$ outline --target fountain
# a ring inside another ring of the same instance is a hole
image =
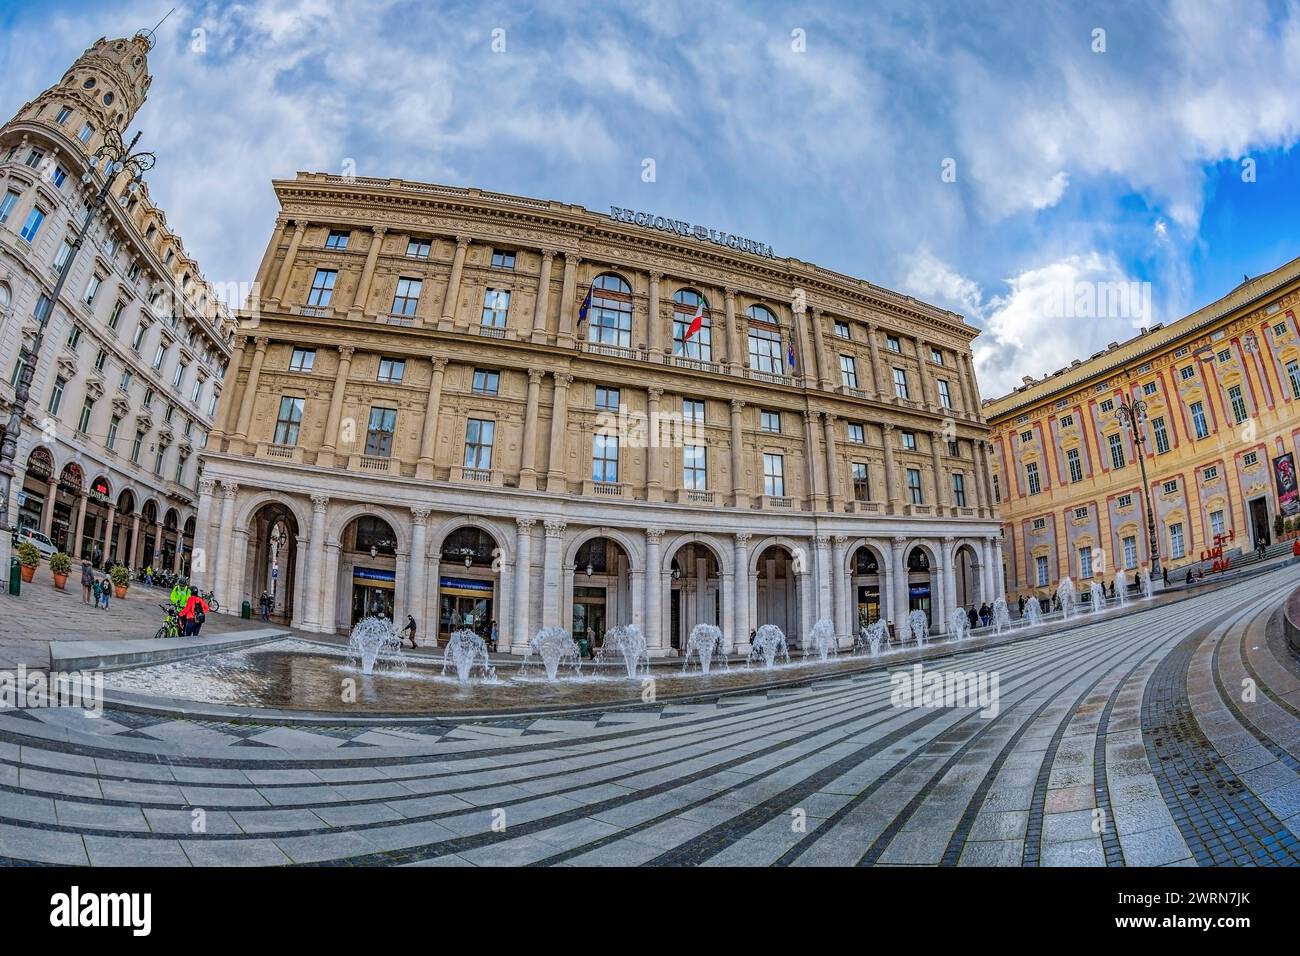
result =
[[[855,644],[854,653],[858,652],[864,646],[868,648],[870,656],[875,657],[879,655],[881,644],[887,639],[887,624],[883,619],[879,619],[873,623],[860,629],[859,637]]]
[[[638,669],[644,664],[644,673],[649,674],[649,662],[646,639],[641,629],[635,625],[621,625],[610,629],[605,633],[601,648],[596,657],[596,662],[598,666],[611,662],[615,657],[620,658],[626,669],[628,678],[635,679],[638,675]]]
[[[468,629],[461,629],[453,632],[444,651],[442,674],[446,674],[449,666],[454,666],[458,680],[462,685],[469,682],[474,666],[479,667],[482,676],[489,679],[495,677],[495,671],[490,663],[486,643],[479,635]]]
[[[1099,613],[1104,609],[1105,597],[1103,585],[1097,581],[1093,581],[1090,585],[1090,608],[1093,614]]]
[[[829,656],[837,652],[838,648],[833,622],[829,619],[822,618],[815,623],[810,633],[810,647],[815,651],[821,662],[825,662]]]
[[[682,669],[687,670],[693,652],[696,656],[702,674],[707,675],[716,656],[723,666],[727,666],[725,652],[723,646],[723,634],[720,628],[710,624],[700,623],[693,627],[688,640]]]
[[[405,673],[406,660],[401,647],[401,641],[388,619],[381,616],[367,616],[358,621],[351,631],[347,651],[349,661],[359,664],[363,674],[369,675],[373,673],[376,662],[381,661],[393,665],[395,669]]]
[[[1059,583],[1056,594],[1061,610],[1063,620],[1068,620],[1071,615],[1075,601],[1075,587],[1071,579],[1067,576]]]
[[[913,637],[917,643],[917,647],[923,647],[925,643],[925,638],[928,634],[930,625],[928,616],[925,611],[918,609],[911,612],[908,618],[909,628]]]
[[[1153,585],[1149,569],[1143,568],[1140,573],[1144,597],[1149,600],[1153,597]]]
[[[1127,603],[1127,581],[1125,573],[1123,569],[1116,569],[1113,587],[1119,606],[1124,607]]]
[[[1026,604],[1023,616],[1027,627],[1033,627],[1039,625],[1041,621],[1041,607],[1039,598],[1032,595]]]
[[[962,640],[968,637],[970,633],[970,625],[969,618],[966,612],[960,608],[953,611],[950,617],[949,627],[952,637],[957,640]]]
[[[992,613],[992,622],[996,634],[1000,635],[1005,629],[1009,628],[1010,622],[1009,610],[1006,598],[1000,596],[993,602]]]
[[[539,658],[545,669],[548,681],[556,681],[560,666],[567,661],[572,665],[574,676],[580,674],[581,666],[581,658],[578,646],[567,630],[557,627],[547,627],[539,630],[529,642],[528,649],[521,667],[521,671],[527,667],[534,657]]]
[[[769,670],[773,667],[778,656],[785,662],[789,661],[788,647],[785,636],[779,627],[770,624],[766,624],[757,629],[747,660],[747,667],[761,658]]]

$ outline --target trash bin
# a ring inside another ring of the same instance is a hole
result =
[[[590,657],[590,649],[588,641],[584,638],[578,640],[579,649],[581,658],[586,658]]]
[[[11,559],[9,571],[9,594],[16,596],[20,595],[21,587],[21,571],[19,559],[14,555]]]
[[[247,600],[243,600],[241,608],[241,618],[247,620],[251,618],[251,603]]]

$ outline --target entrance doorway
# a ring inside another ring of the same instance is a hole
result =
[[[395,588],[395,573],[389,570],[360,567],[354,567],[353,573],[351,622],[354,626],[362,617],[382,615],[390,620],[393,619],[393,599]]]
[[[1268,540],[1269,516],[1267,499],[1263,497],[1257,497],[1249,501],[1248,505],[1253,536],[1253,545],[1257,548],[1262,540]]]
[[[439,616],[439,628],[440,640],[447,641],[455,630],[469,629],[485,639],[489,638],[490,625],[493,620],[493,582],[464,578],[441,577],[439,584],[440,603]]]
[[[606,589],[602,587],[593,587],[575,586],[571,634],[578,640],[589,635],[594,640],[599,640],[602,644],[606,628]]]

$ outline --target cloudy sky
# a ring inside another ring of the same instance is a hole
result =
[[[776,251],[870,280],[958,311],[984,330],[975,345],[982,390],[987,398],[1136,333],[1136,327],[1179,317],[1300,254],[1300,9],[1296,0],[1238,0],[1101,3],[957,0],[785,5],[739,0],[666,0],[460,3],[431,0],[272,0],[254,3],[181,3],[161,29],[149,63],[155,82],[136,123],[159,158],[150,187],[210,280],[233,282],[252,278],[277,212],[269,180],[303,170],[345,171],[480,187],[578,203],[602,212],[614,204],[702,223],[770,243]],[[164,16],[172,1],[0,0],[0,115],[49,86],[97,36],[126,36]],[[1146,289],[1121,306],[1092,304],[1093,291]]]

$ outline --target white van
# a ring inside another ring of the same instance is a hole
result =
[[[20,543],[27,542],[32,544],[40,550],[43,559],[47,559],[58,550],[47,536],[38,530],[27,528],[14,531],[13,542],[15,550]]]

